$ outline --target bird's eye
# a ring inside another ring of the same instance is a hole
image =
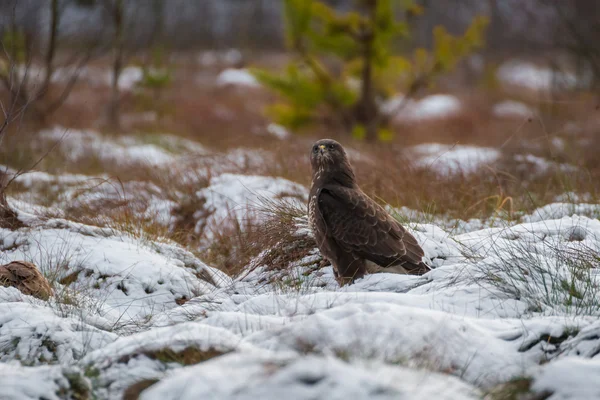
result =
[[[315,152],[315,154],[318,150],[318,146],[315,145],[313,148],[313,152]]]
[[[331,144],[328,146],[330,150],[333,150],[335,147],[335,145],[333,144]]]

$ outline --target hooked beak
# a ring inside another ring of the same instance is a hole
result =
[[[320,154],[324,154],[326,146],[324,145],[319,145],[320,153]]]

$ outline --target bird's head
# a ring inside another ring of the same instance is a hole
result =
[[[311,153],[310,157],[313,175],[318,174],[322,175],[325,174],[334,173],[337,175],[343,174],[353,181],[354,175],[345,151],[341,144],[334,140],[330,139],[321,139],[314,143],[311,149]]]

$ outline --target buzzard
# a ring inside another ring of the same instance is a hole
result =
[[[348,160],[344,148],[337,142],[330,139],[323,139],[316,142],[311,149],[312,183],[308,204],[309,222],[322,255],[332,263],[337,280],[342,285],[352,282],[366,273],[392,267],[397,271],[412,274],[422,274],[430,270],[422,261],[424,253],[415,238],[380,206],[365,194],[357,185],[353,169]]]

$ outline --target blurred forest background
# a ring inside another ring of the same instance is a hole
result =
[[[214,105],[210,88],[219,72],[227,68],[262,67],[281,70],[295,53],[285,41],[285,0],[3,0],[0,4],[0,29],[4,53],[2,74],[4,95],[7,91],[17,106],[28,105],[28,114],[32,121],[55,122],[70,126],[104,126],[116,131],[133,127],[145,119],[159,124],[174,119],[167,129],[202,136],[202,122],[192,120],[201,115],[204,107],[201,97],[209,97],[209,105]],[[403,21],[405,32],[387,44],[393,53],[410,54],[417,49],[430,49],[436,43],[435,30],[440,26],[451,35],[462,35],[477,18],[486,17],[487,25],[480,28],[481,43],[464,52],[457,67],[447,68],[435,77],[426,75],[412,78],[422,80],[416,88],[409,83],[396,89],[399,93],[421,96],[437,84],[437,91],[478,93],[486,89],[488,97],[497,95],[499,86],[521,86],[522,91],[510,93],[512,97],[528,96],[527,101],[539,102],[546,112],[558,93],[563,96],[566,91],[596,91],[600,78],[600,11],[593,0],[554,1],[550,0],[450,0],[442,2],[429,0],[395,1],[394,18]],[[357,3],[362,3],[362,12],[367,12],[369,1],[329,0],[324,2],[341,15],[356,10]],[[394,89],[397,83],[389,78],[383,85]],[[518,65],[504,63],[513,60],[527,61]],[[420,10],[408,18],[406,10]],[[124,116],[133,112],[147,112],[143,114]],[[75,103],[88,104],[78,109]],[[198,104],[189,104],[193,96]],[[390,92],[384,95],[389,99],[394,93]],[[76,107],[63,107],[66,102]],[[56,113],[61,107],[69,110]]]
[[[315,138],[335,137],[351,149],[364,189],[383,202],[464,218],[488,216],[502,211],[511,219],[515,213],[548,203],[567,193],[597,199],[600,164],[596,153],[600,147],[600,8],[595,0],[313,0],[1,0],[0,5],[0,97],[4,118],[0,163],[20,171],[41,170],[56,175],[66,173],[115,177],[121,182],[151,181],[167,193],[180,193],[182,201],[199,186],[171,189],[152,166],[191,146],[166,144],[162,134],[193,140],[206,148],[206,154],[226,154],[205,173],[204,186],[216,170],[281,177],[309,185],[308,149]],[[123,162],[105,162],[104,154],[80,155],[84,150],[67,147],[76,137],[81,143],[113,141],[118,148],[144,143],[147,159],[169,154],[147,167],[125,168]],[[182,221],[199,207],[182,205],[178,211]],[[28,186],[11,185],[13,195],[25,195]],[[457,165],[436,165],[442,155]],[[235,168],[221,165],[232,160],[236,150]]]

